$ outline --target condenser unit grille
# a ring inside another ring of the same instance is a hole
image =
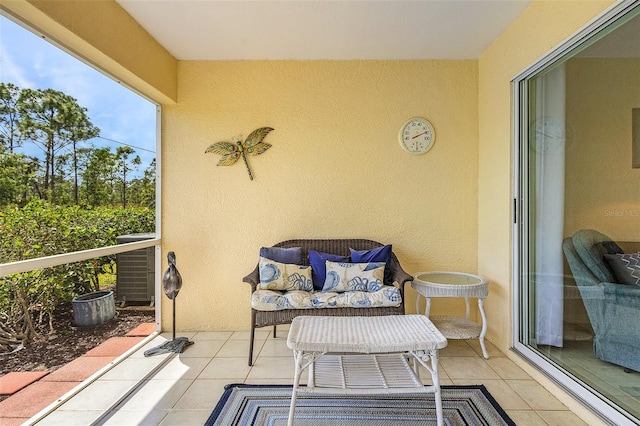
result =
[[[117,275],[116,296],[118,300],[129,302],[153,302],[155,287],[155,247],[141,249],[117,254],[116,258],[117,266]],[[149,239],[149,234],[130,234],[132,235],[121,236],[116,239],[120,243],[131,242]]]

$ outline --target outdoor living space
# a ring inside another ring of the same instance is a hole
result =
[[[178,333],[195,342],[181,354],[167,354],[145,358],[143,352],[171,338],[171,334],[165,333],[144,344],[122,362],[43,418],[37,425],[83,425],[92,423],[113,425],[132,424],[186,425],[203,424],[211,414],[226,385],[234,383],[292,385],[294,369],[292,352],[286,345],[287,327],[280,326],[277,339],[272,338],[270,329],[259,330],[256,334],[256,352],[258,356],[252,367],[247,366],[248,332],[210,332]],[[567,407],[496,348],[488,342],[489,359],[484,359],[477,340],[453,341],[440,351],[440,376],[442,385],[470,385],[483,384],[517,425],[582,425],[586,424]],[[422,370],[421,378],[429,378],[429,374]]]
[[[228,383],[292,385],[295,359],[287,343],[287,325],[279,325],[276,338],[264,323],[257,328],[252,364],[247,365],[254,316],[253,287],[242,279],[259,265],[261,250],[291,240],[371,240],[390,246],[406,274],[414,278],[430,274],[478,277],[483,287],[469,306],[460,295],[433,296],[428,306],[408,279],[401,300],[404,315],[462,316],[482,325],[487,355],[476,338],[449,341],[439,354],[441,385],[483,385],[517,425],[639,425],[640,418],[615,399],[637,407],[636,396],[607,386],[608,382],[589,383],[556,361],[579,352],[579,357],[595,357],[589,329],[585,340],[539,341],[545,322],[536,323],[537,307],[562,311],[563,287],[555,284],[570,275],[562,269],[562,239],[579,229],[596,228],[617,240],[639,240],[638,168],[630,165],[632,141],[640,148],[640,137],[631,135],[632,109],[639,124],[637,57],[616,61],[586,57],[557,68],[554,61],[569,57],[568,41],[590,45],[608,33],[616,18],[622,26],[640,13],[640,0],[386,1],[275,1],[1,0],[2,15],[63,50],[153,105],[153,199],[146,204],[152,239],[113,246],[92,235],[78,239],[98,246],[0,262],[0,279],[104,257],[144,249],[155,255],[145,263],[145,288],[153,297],[156,334],[112,361],[112,365],[35,418],[19,420],[40,424],[202,424],[209,418]],[[536,172],[547,170],[565,176],[564,169],[543,168],[542,155],[566,164],[567,185],[550,175],[551,193],[574,203],[551,202],[562,210],[553,239],[537,231]],[[554,262],[553,293],[535,287],[535,256],[549,253]],[[169,340],[173,332],[194,342],[181,352],[144,356],[144,352]],[[179,294],[164,285],[163,272],[174,262],[181,275]],[[590,328],[583,307],[570,304],[565,315]],[[640,389],[640,374],[625,375],[625,392]],[[562,97],[551,109],[534,108],[535,100],[554,100]],[[6,209],[20,214],[20,190]],[[85,95],[91,88],[73,81],[66,84]],[[566,112],[562,120],[542,119],[556,110]],[[569,91],[555,90],[556,74]],[[72,207],[81,212],[96,210],[76,202]],[[537,237],[554,250],[531,243]],[[269,309],[291,308],[276,301]],[[423,129],[407,136],[413,123]],[[50,63],[44,68],[68,74]],[[303,270],[308,258],[294,265]]]

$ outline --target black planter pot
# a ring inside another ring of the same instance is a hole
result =
[[[107,322],[115,316],[115,300],[113,291],[97,291],[75,297],[72,301],[75,323],[81,327],[98,325]]]

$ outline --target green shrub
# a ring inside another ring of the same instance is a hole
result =
[[[117,244],[116,237],[120,235],[143,232],[155,232],[155,211],[141,208],[115,208],[103,207],[84,209],[77,206],[52,206],[43,201],[34,201],[19,209],[10,209],[0,212],[0,263],[4,263],[96,248]],[[0,277],[0,322],[17,334],[24,333],[29,341],[29,326],[22,317],[39,318],[41,322],[46,313],[51,321],[51,314],[59,304],[70,301],[79,294],[99,290],[101,276],[114,270],[115,255],[98,258],[4,277]]]

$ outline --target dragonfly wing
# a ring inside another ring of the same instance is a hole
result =
[[[257,129],[250,133],[243,144],[245,148],[249,148],[253,147],[262,141],[266,136],[270,132],[275,129],[268,127],[263,127]]]
[[[239,159],[240,155],[238,152],[234,152],[234,153],[223,155],[220,159],[217,164],[219,166],[229,166],[235,163]]]
[[[230,142],[219,142],[210,145],[205,151],[205,153],[214,153],[220,155],[225,155],[233,153],[238,151],[238,147],[234,144]]]
[[[252,155],[258,155],[264,152],[269,149],[272,145],[268,143],[262,142],[260,142],[253,147],[247,149],[247,152]]]

